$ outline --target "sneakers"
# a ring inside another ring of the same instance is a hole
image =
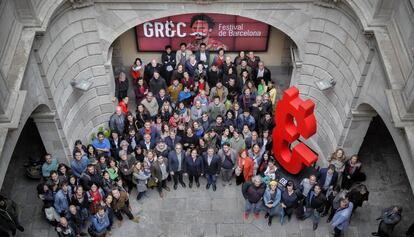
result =
[[[247,220],[249,219],[249,214],[250,213],[246,212],[244,214],[244,219]]]
[[[260,213],[255,213],[255,217],[257,221],[260,217]]]

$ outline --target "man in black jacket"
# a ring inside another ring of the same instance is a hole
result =
[[[18,213],[17,204],[13,201],[0,195],[0,232],[1,236],[8,236],[9,232],[12,232],[13,236],[16,234],[16,229],[20,230],[23,233],[24,229],[20,224],[18,218]]]
[[[208,147],[206,155],[205,153],[203,158],[204,166],[204,172],[202,172],[206,175],[207,181],[206,189],[209,189],[211,185],[214,191],[216,191],[216,181],[221,169],[221,162],[219,157],[215,154],[214,153],[215,149],[212,147]]]
[[[313,230],[316,230],[318,226],[320,219],[320,213],[323,211],[326,200],[326,199],[325,195],[323,195],[321,186],[319,184],[315,184],[313,190],[310,190],[310,191],[306,199],[306,211],[304,216],[302,220],[308,219],[306,218],[312,217],[313,226]]]
[[[380,221],[377,232],[373,232],[372,235],[375,236],[386,237],[390,236],[393,231],[395,226],[401,221],[401,217],[402,207],[398,206],[393,206],[383,210],[381,217],[377,218],[377,220],[381,220]]]
[[[162,74],[163,78],[165,78],[167,85],[170,85],[171,81],[172,80],[170,80],[175,67],[176,67],[176,55],[173,51],[172,53],[172,49],[170,45],[166,45],[165,47],[165,51],[162,53],[161,58],[163,64],[162,69]]]
[[[264,192],[265,192],[266,186],[263,182],[262,177],[258,175],[252,178],[252,182],[247,182],[243,184],[242,189],[242,193],[246,201],[245,202],[245,208],[244,219],[248,221],[249,215],[249,214],[252,210],[252,208],[256,218],[257,219],[258,219],[260,214],[262,201]]]

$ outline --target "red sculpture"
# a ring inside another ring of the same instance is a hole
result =
[[[306,139],[307,139],[316,133],[316,120],[314,114],[314,109],[315,105],[313,101],[309,99],[303,101],[299,96],[299,90],[293,86],[286,90],[285,90],[282,98],[278,103],[275,109],[275,119],[276,127],[272,130],[273,144],[273,152],[277,160],[283,168],[292,174],[298,174],[305,166],[309,166],[316,162],[318,158],[317,155],[302,142],[290,149],[290,145],[298,139],[300,135]]]

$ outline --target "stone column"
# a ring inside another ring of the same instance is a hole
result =
[[[55,117],[55,112],[37,112],[39,113],[34,113],[30,116],[34,119],[34,121],[38,129],[39,133],[47,152],[53,155],[53,157],[58,159],[59,163],[68,163],[68,158],[65,152],[64,147],[60,138],[54,117]]]
[[[343,144],[343,148],[348,157],[359,152],[359,150],[362,144],[368,129],[373,117],[374,117],[378,114],[374,111],[370,110],[371,111],[352,111],[352,116],[347,135]]]

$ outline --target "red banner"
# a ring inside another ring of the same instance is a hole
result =
[[[187,44],[187,48],[194,51],[198,50],[199,44],[204,42],[209,50],[216,51],[220,48],[230,51],[252,50],[253,51],[266,51],[267,47],[269,32],[269,25],[255,20],[239,16],[219,14],[186,14],[162,18],[140,24],[136,28],[138,50],[143,52],[148,51],[163,51],[166,45],[171,45],[174,51],[180,48],[179,44],[183,42]]]

